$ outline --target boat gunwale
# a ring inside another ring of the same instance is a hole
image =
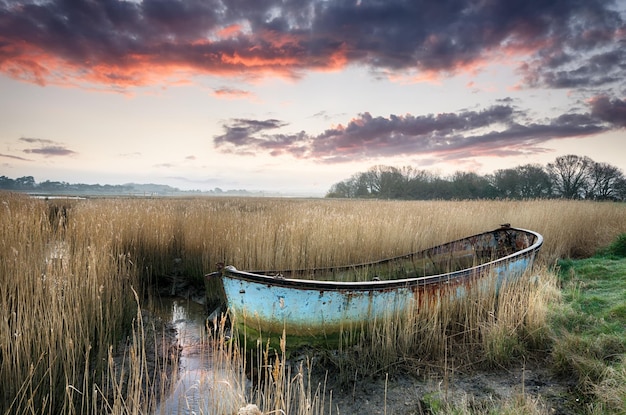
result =
[[[219,276],[237,280],[243,280],[273,286],[306,290],[331,291],[354,290],[366,291],[392,289],[401,287],[424,286],[448,282],[474,275],[478,275],[481,271],[491,268],[495,265],[535,254],[543,244],[543,236],[537,232],[521,228],[507,227],[503,227],[480,233],[448,242],[408,254],[367,263],[312,269],[276,271],[241,271],[232,266],[228,266],[216,272],[207,274],[208,278]],[[413,256],[429,250],[433,250],[501,230],[509,230],[527,233],[534,236],[535,240],[532,245],[513,253],[482,264],[452,272],[426,276],[399,279],[363,281],[355,282],[335,281],[289,278],[280,276],[280,272],[302,272],[306,271],[327,272],[356,269],[366,267],[381,265]],[[265,275],[260,272],[267,274],[273,273],[277,275]]]

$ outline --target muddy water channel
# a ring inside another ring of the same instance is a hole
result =
[[[175,329],[180,351],[176,367],[173,374],[173,381],[163,400],[156,409],[155,414],[161,415],[182,414],[219,414],[236,412],[243,399],[240,395],[239,380],[227,367],[217,367],[222,360],[218,357],[207,334],[206,324],[207,314],[204,306],[193,301],[175,297],[173,298],[162,298],[154,302],[152,313],[171,325]]]

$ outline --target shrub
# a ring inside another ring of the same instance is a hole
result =
[[[611,243],[607,249],[607,254],[618,257],[622,258],[626,257],[626,232],[618,236],[615,241]]]

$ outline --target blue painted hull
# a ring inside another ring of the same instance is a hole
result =
[[[248,339],[253,340],[258,337],[278,339],[284,332],[291,345],[310,344],[328,346],[337,346],[342,331],[366,326],[371,321],[418,311],[425,302],[437,301],[442,298],[462,299],[472,287],[498,287],[505,281],[517,278],[531,267],[543,241],[542,235],[531,231],[507,227],[444,244],[421,252],[359,265],[312,270],[257,272],[244,272],[228,266],[209,276],[221,276],[231,318]]]

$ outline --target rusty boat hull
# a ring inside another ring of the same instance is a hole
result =
[[[367,327],[372,321],[382,321],[390,316],[401,316],[421,311],[426,299],[462,300],[471,289],[478,287],[498,289],[505,282],[517,279],[531,268],[543,242],[543,237],[537,232],[506,226],[402,256],[363,264],[310,270],[263,271],[250,272],[241,271],[232,266],[226,266],[206,277],[221,277],[230,318],[250,347],[255,347],[258,339],[264,342],[270,339],[275,346],[284,335],[289,347],[308,346],[337,347],[346,331]]]

